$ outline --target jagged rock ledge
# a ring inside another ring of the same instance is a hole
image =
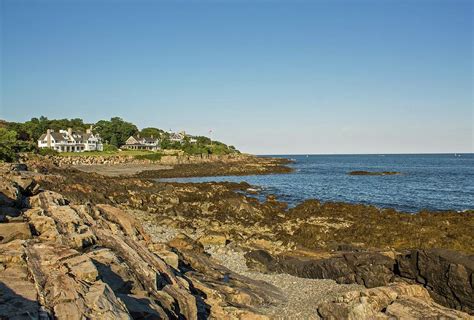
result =
[[[7,170],[0,181],[0,280],[4,294],[0,297],[0,318],[13,314],[63,318],[69,315],[106,319],[177,318],[195,319],[200,318],[258,319],[270,316],[262,306],[278,306],[284,303],[286,293],[273,284],[239,274],[239,270],[223,267],[205,252],[205,248],[238,248],[247,252],[258,249],[267,251],[276,268],[265,272],[283,272],[316,278],[318,270],[324,270],[322,277],[334,279],[339,282],[353,282],[376,288],[350,291],[321,303],[308,312],[315,318],[348,318],[357,319],[415,317],[421,314],[449,318],[470,318],[467,314],[451,308],[472,312],[472,281],[466,284],[465,279],[472,276],[472,255],[460,258],[442,252],[436,255],[428,248],[439,247],[472,253],[472,212],[456,213],[423,213],[412,215],[366,206],[309,201],[291,210],[273,197],[262,203],[234,191],[249,188],[248,184],[185,184],[157,183],[134,177],[112,178],[37,164],[30,167],[35,171]],[[149,229],[142,228],[145,224],[177,232],[164,241],[157,240]],[[303,290],[295,289],[294,294],[307,295]],[[298,319],[296,312],[288,317]],[[199,235],[192,240],[190,234]]]

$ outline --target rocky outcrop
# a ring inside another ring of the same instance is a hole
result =
[[[211,301],[215,308],[210,308],[208,316],[214,319],[222,319],[226,318],[226,310],[232,310],[232,314],[241,319],[253,318],[256,319],[265,319],[264,315],[255,316],[255,308],[262,305],[266,305],[283,300],[281,293],[273,286],[262,281],[258,281],[233,273],[228,269],[218,264],[207,255],[203,254],[204,250],[202,244],[196,242],[184,234],[181,234],[169,242],[169,245],[175,249],[182,262],[180,269],[192,282],[198,292],[209,301]],[[250,306],[250,309],[240,309],[240,305],[245,305]],[[206,285],[206,283],[212,283],[212,285]]]
[[[6,243],[16,239],[27,239],[31,238],[31,234],[30,229],[28,224],[23,222],[14,222],[6,224],[7,223],[0,224],[0,243]]]
[[[343,319],[355,320],[376,319],[472,319],[469,315],[465,313],[446,308],[434,302],[426,289],[419,285],[411,285],[403,283],[399,283],[388,286],[380,287],[358,291],[349,292],[330,301],[325,302],[319,305],[318,312],[321,318],[330,320]]]
[[[397,257],[397,270],[400,276],[417,282],[429,289],[431,296],[439,303],[446,306],[474,314],[474,256],[466,256],[454,251],[437,249],[430,250],[413,250]]]
[[[384,286],[398,277],[413,282],[428,278],[423,284],[439,304],[468,311],[468,292],[462,274],[471,274],[465,264],[449,260],[449,270],[444,266],[432,271],[423,271],[407,257],[396,259],[394,251],[401,252],[407,248],[421,248],[442,247],[472,253],[473,243],[472,231],[474,212],[424,212],[412,215],[368,206],[339,203],[322,203],[313,199],[291,209],[272,197],[263,202],[243,195],[250,186],[245,183],[212,183],[194,184],[158,183],[135,177],[111,178],[92,173],[87,174],[71,169],[48,167],[45,175],[39,174],[32,179],[46,189],[29,192],[10,179],[10,175],[20,175],[24,178],[31,178],[30,172],[8,173],[3,181],[10,202],[1,208],[13,211],[0,220],[8,224],[21,223],[29,225],[31,235],[9,237],[3,245],[8,245],[15,241],[23,241],[22,247],[28,248],[36,243],[75,251],[80,263],[84,254],[97,269],[98,277],[90,264],[86,262],[85,274],[77,274],[92,283],[79,291],[82,298],[98,280],[109,286],[118,301],[123,302],[129,315],[133,317],[182,317],[194,314],[198,317],[206,317],[212,314],[219,318],[237,318],[246,315],[261,316],[261,311],[255,305],[272,303],[278,300],[278,293],[273,288],[241,278],[217,265],[204,252],[203,247],[218,246],[236,246],[248,250],[263,249],[267,251],[250,258],[249,265],[266,272],[284,272],[307,278],[317,277],[334,279],[340,283],[359,283],[369,287]],[[138,211],[143,212],[149,222],[165,230],[172,228],[193,236],[197,241],[191,241],[183,236],[165,244],[152,241],[134,217]],[[78,261],[73,260],[66,265],[58,264],[54,268],[68,270],[67,275],[73,275],[80,269]],[[33,302],[54,314],[54,303],[39,296]],[[425,274],[450,272],[449,285],[438,283],[437,278]],[[446,301],[436,298],[435,293],[443,296]],[[83,313],[92,312],[88,306]],[[426,264],[438,263],[430,260]]]
[[[31,188],[32,183],[21,186],[7,175],[1,178],[3,194],[7,195],[3,204],[16,207],[21,212],[17,218],[0,223],[0,318],[83,319],[191,319],[206,318],[212,315],[219,318],[233,319],[250,318],[257,319],[266,318],[254,308],[256,302],[269,300],[278,296],[275,288],[252,284],[251,279],[243,279],[213,262],[200,250],[187,251],[184,247],[171,247],[161,243],[154,243],[135,219],[117,207],[109,205],[72,205],[59,193]]]
[[[246,254],[247,266],[252,269],[256,269],[262,272],[281,272],[286,273],[300,277],[318,279],[332,279],[339,283],[356,283],[361,284],[369,288],[386,285],[392,281],[394,277],[395,260],[378,253],[368,252],[363,252],[345,253],[332,257],[324,259],[302,259],[284,256],[272,256],[267,252],[263,250],[255,250]]]
[[[373,252],[356,252],[337,254],[333,257],[321,259],[309,258],[304,259],[284,256],[273,256],[263,250],[251,251],[245,255],[249,268],[263,272],[280,272],[307,278],[320,279],[332,279],[339,283],[356,283],[361,284],[368,288],[378,287],[387,285],[395,280],[400,280],[418,284],[425,287],[434,300],[441,305],[473,314],[474,306],[473,274],[474,266],[474,257],[463,255],[453,251],[436,249],[430,250],[413,250],[404,254],[397,255],[395,259]]]

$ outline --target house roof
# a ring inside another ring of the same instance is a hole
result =
[[[158,141],[158,139],[156,138],[148,137],[144,137],[143,140],[144,142],[149,143],[154,143]]]
[[[170,139],[180,139],[180,140],[184,138],[184,135],[181,133],[170,133]]]
[[[52,138],[56,141],[61,141],[66,139],[64,135],[58,132],[51,132],[51,134]],[[39,140],[43,140],[46,139],[46,134],[42,134],[39,139]]]
[[[89,133],[79,132],[73,132],[72,134],[72,138],[76,141],[88,140],[94,134]],[[55,141],[61,141],[66,140],[68,139],[66,133],[55,132],[51,132],[51,135]],[[38,140],[42,140],[46,139],[46,134],[42,134]]]
[[[146,137],[139,137],[135,135],[130,137],[134,139],[134,140],[140,143],[156,143],[160,140],[158,138]]]

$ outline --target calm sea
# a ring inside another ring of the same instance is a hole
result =
[[[378,207],[391,208],[411,212],[416,212],[422,209],[439,210],[459,210],[474,209],[474,154],[443,154],[369,155],[280,155],[272,156],[295,159],[295,163],[291,165],[296,171],[288,174],[252,176],[232,176],[173,179],[173,181],[184,182],[230,181],[235,182],[245,181],[260,188],[263,196],[267,194],[275,194],[282,200],[293,206],[307,199],[313,198],[325,201],[342,201],[352,203],[372,204]],[[354,170],[379,171],[400,171],[402,175],[384,176],[352,176],[347,173]]]

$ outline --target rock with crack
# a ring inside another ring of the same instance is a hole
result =
[[[356,320],[391,319],[472,319],[469,315],[465,313],[444,307],[434,302],[426,289],[419,285],[412,285],[404,283],[398,283],[387,286],[349,292],[332,300],[321,303],[318,308],[319,316],[323,319],[333,320],[340,319]]]
[[[400,276],[416,281],[429,289],[432,296],[438,303],[473,314],[474,314],[474,256],[466,256],[454,251],[439,249],[432,249],[430,250],[413,250],[397,257],[397,263]]]
[[[2,176],[0,180],[0,206],[11,207],[17,206],[21,203],[22,199],[22,195],[18,186],[18,185],[9,179],[9,176]]]
[[[97,279],[98,272],[91,260],[75,250],[58,244],[48,243],[28,243],[25,250],[29,267],[40,294],[40,300],[43,305],[53,312],[55,317],[59,319],[75,319],[90,318],[113,319],[132,319],[122,301],[117,298],[111,288],[105,283]]]
[[[24,248],[25,240],[14,240],[5,244],[0,244],[0,319],[37,319],[42,314],[35,285],[29,278],[28,269],[24,257]]]
[[[109,205],[101,204],[96,206],[100,212],[106,219],[119,225],[125,234],[135,239],[143,239],[147,241],[149,240],[148,235],[144,231],[140,224],[136,222],[133,217],[122,210],[116,207]]]
[[[210,317],[215,318],[235,319],[246,318],[264,319],[267,317],[257,311],[255,307],[266,304],[279,303],[284,299],[282,293],[275,287],[262,281],[257,281],[241,276],[218,264],[206,254],[202,251],[202,245],[183,234],[180,234],[168,244],[175,249],[181,261],[180,270],[190,279],[195,291],[199,292],[200,300],[200,311]]]
[[[388,284],[394,279],[394,274],[395,261],[387,256],[374,252],[357,252],[343,253],[329,258],[319,259],[303,259],[285,256],[273,256],[263,250],[254,250],[245,255],[248,267],[251,269],[256,269],[262,272],[281,272],[305,278],[322,279],[332,279],[339,283],[356,283],[364,285],[369,288]]]
[[[28,223],[22,222],[11,222],[7,223],[0,223],[0,243],[6,243],[18,239],[28,239],[32,237],[31,232]]]
[[[70,202],[66,199],[60,194],[52,191],[46,190],[34,196],[28,198],[27,205],[27,206],[32,207],[40,207],[44,209],[46,209],[52,206],[62,206],[66,205]]]

